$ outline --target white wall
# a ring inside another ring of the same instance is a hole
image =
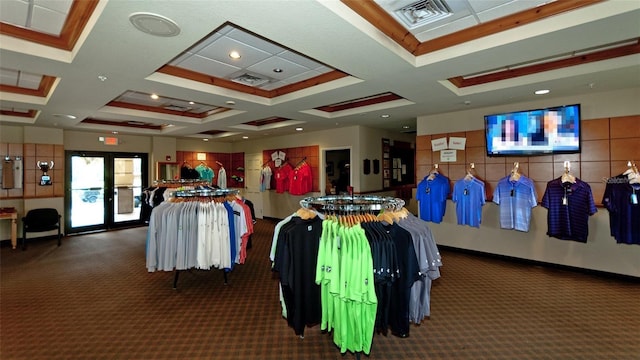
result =
[[[605,208],[599,207],[597,213],[589,219],[589,235],[587,244],[547,237],[547,210],[539,206],[533,209],[531,228],[527,233],[499,229],[498,206],[488,202],[483,209],[482,223],[479,229],[457,225],[455,213],[455,205],[449,200],[444,221],[440,224],[429,223],[438,244],[488,253],[510,256],[530,260],[632,276],[640,278],[640,245],[617,244],[614,238],[610,236],[608,213]],[[499,112],[577,103],[581,104],[583,120],[640,114],[640,89],[636,88],[628,90],[538,101],[504,106],[469,110],[451,113],[418,117],[418,136],[432,134],[483,129],[483,115]],[[596,199],[596,204],[600,203],[601,199]]]

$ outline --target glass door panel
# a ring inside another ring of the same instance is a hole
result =
[[[142,153],[121,153],[83,152],[69,151],[66,158],[69,164],[67,175],[67,181],[70,185],[68,193],[65,198],[66,208],[66,233],[76,233],[109,229],[128,226],[133,226],[144,223],[140,220],[142,185],[147,183],[147,155]]]
[[[70,228],[83,228],[87,229],[104,226],[105,222],[105,156],[98,156],[71,155],[71,174],[70,195],[69,199],[71,212],[70,221]]]
[[[133,221],[139,220],[141,207],[140,198],[142,191],[142,158],[132,158],[114,157],[114,172],[113,203],[112,207],[114,223]]]

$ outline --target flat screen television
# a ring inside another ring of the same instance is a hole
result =
[[[485,117],[486,150],[488,156],[526,156],[545,155],[563,153],[580,153],[580,125],[581,117],[579,104],[574,104],[547,108],[487,115]]]

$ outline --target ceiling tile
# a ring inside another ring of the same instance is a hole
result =
[[[255,64],[271,56],[271,54],[227,37],[221,37],[198,53],[198,55],[224,63],[232,65],[241,68],[245,68]],[[234,50],[239,52],[241,55],[241,59],[232,59],[229,57],[229,53]]]
[[[55,11],[64,14],[68,14],[70,10],[71,6],[73,2],[72,0],[33,0],[34,5],[37,6]]]
[[[284,48],[274,43],[265,40],[250,33],[241,30],[236,28],[229,32],[226,36],[231,39],[244,44],[263,51],[273,55],[278,54],[286,50]]]
[[[38,75],[21,72],[19,77],[19,81],[18,86],[21,87],[31,89],[38,89],[40,85],[41,79],[42,81],[42,76]]]
[[[29,10],[29,4],[23,1],[11,0],[2,0],[0,3],[0,20],[4,22],[22,27],[26,27]]]
[[[33,8],[31,26],[35,30],[56,35],[60,34],[66,20],[67,14],[61,13],[45,8],[34,6]]]
[[[240,70],[241,68],[232,66],[221,62],[200,56],[194,55],[181,62],[178,66],[193,71],[204,74],[221,78],[224,78]]]
[[[522,11],[533,8],[542,4],[549,1],[535,0],[529,0],[527,1],[512,1],[501,4],[486,10],[476,9],[476,13],[481,22],[482,23],[497,19],[506,16]],[[473,5],[484,2],[471,2],[472,6]]]
[[[295,76],[289,77],[283,80],[283,82],[285,82],[289,84],[291,84],[299,82],[310,79],[317,76],[321,75],[322,74],[314,70],[310,70],[303,73],[299,74]]]
[[[15,70],[9,69],[0,68],[0,84],[4,85],[17,86],[18,78],[18,76],[19,72]]]
[[[273,56],[247,68],[250,71],[262,74],[268,74],[268,76],[274,79],[281,80],[304,73],[311,70],[307,68],[283,59],[278,57]],[[283,71],[278,73],[279,72],[272,71],[277,68]]]

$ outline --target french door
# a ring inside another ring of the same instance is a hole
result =
[[[67,169],[66,179],[67,189],[65,200],[66,216],[65,233],[75,233],[102,230],[140,224],[141,196],[143,185],[147,183],[148,177],[147,154],[137,153],[115,153],[67,151],[66,156]]]

